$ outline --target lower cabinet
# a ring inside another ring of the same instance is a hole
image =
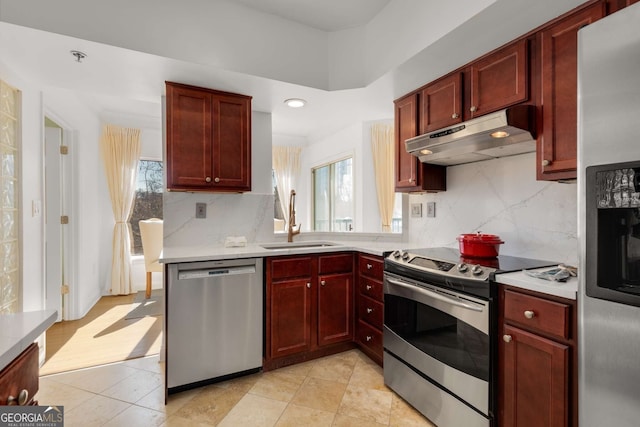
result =
[[[346,350],[353,347],[354,327],[354,301],[353,268],[354,260],[352,252],[332,254],[273,257],[266,258],[266,301],[265,352],[264,371]]]
[[[498,407],[499,426],[511,427],[546,426],[550,427],[577,426],[576,302],[572,300],[547,296],[501,285],[499,293],[499,353],[498,374],[499,378]]]
[[[362,351],[382,367],[383,357],[383,316],[384,312],[383,297],[383,271],[384,263],[382,257],[364,254],[358,254],[358,276],[357,309],[356,342]]]
[[[39,352],[37,343],[33,343],[6,367],[0,373],[0,405],[36,405],[39,403],[33,399],[38,391],[39,383]]]

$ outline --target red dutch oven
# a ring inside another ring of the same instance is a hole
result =
[[[499,252],[499,245],[505,243],[497,235],[487,234],[482,234],[480,232],[472,234],[460,234],[457,238],[461,255],[466,257],[485,258],[493,258],[498,256]]]

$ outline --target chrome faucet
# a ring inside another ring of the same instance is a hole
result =
[[[288,232],[288,242],[293,242],[293,236],[300,233],[300,228],[301,224],[297,224],[297,229],[293,229],[296,227],[295,221],[295,198],[296,192],[292,189],[290,193],[289,208]]]

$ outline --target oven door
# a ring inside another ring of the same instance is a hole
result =
[[[485,416],[490,417],[489,401],[490,397],[490,320],[489,301],[469,296],[436,286],[404,278],[385,272],[384,281],[384,335],[383,339],[385,351],[437,385]]]

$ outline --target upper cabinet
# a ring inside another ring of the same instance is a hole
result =
[[[419,93],[414,93],[395,101],[395,192],[434,192],[446,190],[446,168],[442,166],[422,164],[417,157],[407,153],[404,141],[418,135]]]
[[[243,192],[251,190],[251,97],[175,83],[166,82],[166,115],[167,119],[166,140],[166,158],[167,190],[172,191]]]
[[[457,72],[440,79],[424,87],[419,93],[420,103],[420,134],[431,132],[446,127],[462,122],[462,73]]]
[[[465,120],[486,114],[528,100],[529,94],[528,40],[522,39],[488,55],[471,64],[468,69],[470,84]]]
[[[538,138],[537,155],[537,179],[541,180],[576,179],[577,157],[577,66],[578,30],[583,27],[596,21],[605,15],[605,3],[599,2],[589,7],[555,22],[538,33],[540,49],[541,67],[542,135]]]

